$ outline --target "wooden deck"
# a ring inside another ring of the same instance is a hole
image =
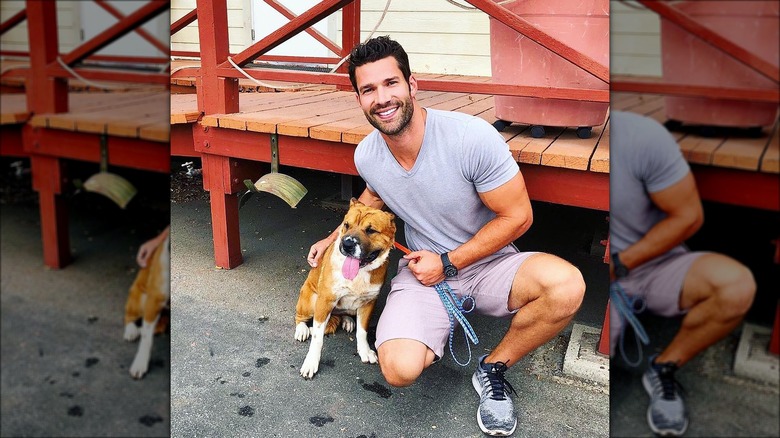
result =
[[[776,120],[774,124],[763,128],[763,135],[758,138],[720,136],[716,137],[706,137],[690,133],[672,132],[679,145],[684,156],[691,165],[702,199],[746,207],[780,211],[780,122]],[[664,107],[665,99],[660,95],[629,93],[612,93],[612,108],[619,109],[645,115],[663,123],[667,120]]]
[[[353,92],[329,90],[267,93],[240,93],[239,112],[234,114],[219,114],[202,117],[200,125],[241,131],[274,134],[356,145],[374,129],[367,121],[357,103]],[[578,139],[573,128],[548,128],[546,137],[538,139],[531,137],[528,125],[513,124],[501,133],[516,160],[522,164],[530,164],[604,173],[609,173],[609,129],[607,124],[595,127],[590,139]],[[417,97],[420,105],[429,108],[462,112],[482,118],[490,123],[495,121],[493,97],[488,95],[421,91]],[[195,95],[171,95],[171,125],[191,123],[200,118]]]

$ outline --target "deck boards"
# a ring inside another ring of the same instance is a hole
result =
[[[351,92],[328,89],[292,92],[239,93],[239,112],[231,114],[212,114],[202,117],[200,123],[207,126],[309,138],[351,144],[357,144],[374,129],[367,121]],[[588,139],[577,139],[573,128],[548,127],[544,138],[536,139],[531,136],[527,125],[513,124],[501,133],[514,157],[520,163],[541,165],[604,173],[609,171],[608,129],[605,125],[594,127],[592,136]],[[491,123],[496,120],[493,97],[488,95],[431,91],[420,91],[416,97],[423,107],[462,112],[479,117]],[[192,123],[200,118],[194,94],[171,95],[170,124],[181,124]]]
[[[146,92],[110,93],[69,93],[69,111],[64,113],[40,114],[32,116],[28,121],[31,126],[66,130],[70,131],[102,134],[164,142],[169,138],[170,125],[159,122],[165,119],[168,108],[168,93]],[[16,100],[18,95],[2,95],[3,117],[5,119],[7,99]]]
[[[685,158],[691,163],[718,167],[738,169],[768,173],[780,173],[778,162],[780,151],[778,147],[778,122],[773,126],[764,128],[764,135],[759,138],[731,137],[722,136],[718,137],[708,137],[673,131],[672,135],[677,141]],[[642,114],[650,117],[661,123],[666,121],[663,96],[632,93],[612,93],[612,104],[613,108]]]

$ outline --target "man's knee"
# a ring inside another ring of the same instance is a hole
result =
[[[732,318],[744,316],[751,307],[756,291],[756,283],[751,271],[743,265],[739,264],[735,264],[724,276],[722,283],[718,285],[716,292],[716,298],[719,302],[719,306],[727,317]]]
[[[567,263],[552,275],[551,274],[550,283],[547,288],[546,297],[551,309],[551,316],[558,319],[563,319],[568,318],[575,314],[581,305],[583,299],[586,286],[581,272],[574,266]]]
[[[404,387],[412,385],[420,375],[425,367],[425,357],[419,357],[419,354],[412,354],[406,349],[402,349],[391,340],[386,342],[379,346],[377,350],[380,369],[386,381],[391,385],[397,387]]]

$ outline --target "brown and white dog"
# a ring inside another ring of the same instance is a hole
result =
[[[299,373],[305,378],[312,378],[318,370],[323,344],[324,335],[334,333],[340,324],[348,333],[357,327],[356,337],[357,351],[363,363],[377,363],[377,354],[370,347],[367,340],[367,329],[373,309],[386,276],[389,253],[393,246],[396,228],[393,214],[369,207],[352,198],[337,238],[326,250],[318,266],[312,269],[301,289],[296,308],[296,321],[295,339],[303,342],[311,336],[310,347]],[[352,318],[348,315],[357,315],[357,325]],[[309,329],[307,322],[313,319],[313,325]]]
[[[148,370],[154,335],[165,331],[167,323],[161,316],[163,310],[168,304],[170,296],[170,249],[168,236],[154,251],[146,266],[139,271],[134,282],[130,288],[128,299],[126,303],[124,321],[125,325],[124,340],[131,342],[140,338],[137,352],[129,370],[130,375],[136,379],[141,379]],[[142,325],[140,329],[135,323],[141,317]]]

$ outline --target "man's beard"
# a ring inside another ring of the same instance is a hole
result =
[[[379,120],[375,113],[380,112],[388,107],[395,105],[395,101],[385,107],[372,110],[371,113],[365,113],[366,117],[370,124],[382,133],[390,136],[399,134],[407,128],[413,115],[414,109],[412,103],[411,98],[407,98],[397,108],[398,116],[394,124],[389,124]]]

